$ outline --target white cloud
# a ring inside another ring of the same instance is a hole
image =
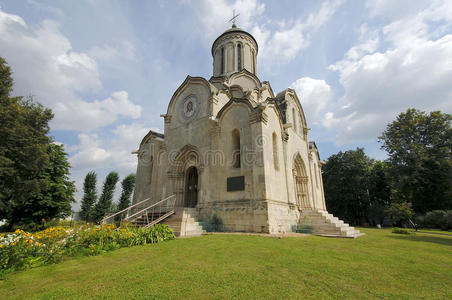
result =
[[[78,135],[79,143],[77,146],[68,148],[68,150],[79,150],[76,154],[70,157],[69,161],[72,167],[79,170],[88,168],[93,169],[101,167],[111,158],[111,154],[105,149],[100,147],[98,137],[97,135],[90,135],[83,133]]]
[[[410,107],[414,107],[425,111],[438,110],[448,112],[452,111],[452,34],[443,34],[437,38],[438,31],[432,30],[430,22],[449,22],[452,18],[452,7],[451,2],[435,2],[431,6],[418,12],[393,21],[386,26],[380,33],[381,39],[377,39],[378,34],[372,33],[368,40],[363,40],[356,46],[350,49],[342,60],[330,66],[330,70],[339,71],[340,81],[345,90],[345,95],[337,104],[336,109],[331,110],[326,114],[323,122],[326,127],[338,131],[337,142],[341,143],[364,140],[375,139],[383,131],[386,124],[393,120],[396,115]],[[384,51],[377,51],[378,46],[389,45]]]
[[[21,17],[0,11],[0,44],[1,54],[12,67],[15,82],[14,89],[16,95],[34,95],[36,100],[54,111],[55,117],[51,124],[52,129],[87,131],[110,124],[117,120],[119,116],[138,118],[141,112],[141,107],[132,103],[128,98],[127,91],[113,92],[110,97],[101,101],[88,102],[80,98],[80,93],[102,92],[103,88],[100,78],[96,60],[88,53],[74,51],[69,40],[59,31],[59,26],[56,22],[49,20],[43,21],[41,25],[34,27],[29,27]],[[124,47],[132,58],[133,56],[133,46],[126,43]]]
[[[262,67],[268,72],[273,73],[277,72],[276,68],[291,61],[298,55],[300,51],[309,46],[309,42],[311,34],[324,25],[344,2],[344,0],[335,0],[322,3],[318,11],[312,13],[305,19],[299,19],[289,22],[277,20],[273,20],[268,16],[263,24],[259,22],[265,10],[265,4],[261,3],[257,0],[246,1],[244,0],[237,0],[230,4],[223,0],[204,0],[201,5],[200,14],[201,20],[207,33],[205,37],[210,41],[226,30],[224,23],[232,17],[231,13],[234,9],[240,14],[237,23],[240,28],[247,30],[255,37],[259,45],[259,54],[258,58]],[[279,25],[277,30],[272,29],[275,24]]]
[[[230,4],[223,0],[201,0],[200,15],[201,20],[205,26],[202,30],[206,30],[206,37],[209,41],[216,37],[224,31],[225,31],[225,23],[232,18],[232,14],[233,10],[240,14],[237,23],[241,28],[250,28],[253,23],[253,19],[261,15],[265,9],[265,4],[261,3],[257,0],[236,0],[234,3]]]
[[[132,151],[137,150],[143,137],[148,133],[149,129],[142,124],[138,123],[133,123],[128,125],[124,124],[117,126],[111,133],[108,138],[100,137],[95,134],[90,134],[82,133],[78,135],[79,144],[68,148],[69,152],[73,153],[70,158],[70,162],[73,168],[78,170],[102,168],[112,168],[121,173],[126,174],[131,172],[135,172],[137,161],[136,155],[132,155]],[[104,134],[106,137],[108,134]]]
[[[292,22],[278,22],[279,26],[279,30],[272,31],[265,25],[255,24],[251,32],[256,39],[259,45],[259,55],[260,65],[266,72],[273,73],[277,73],[277,67],[278,67],[291,61],[299,55],[300,51],[308,47],[310,43],[310,39],[312,34],[328,21],[337,10],[344,2],[343,0],[332,1],[324,2],[318,11],[312,13],[305,19],[298,19]]]
[[[113,132],[115,134],[115,138],[112,141],[110,147],[113,159],[118,167],[125,172],[136,172],[137,159],[136,155],[131,154],[131,152],[138,149],[140,143],[143,138],[150,130],[141,124],[133,123],[129,125],[121,125],[117,127]]]
[[[387,18],[390,20],[394,20],[398,19],[414,14],[416,14],[423,9],[427,8],[431,4],[432,0],[399,0],[395,1],[391,0],[367,0],[365,4],[366,7],[371,18],[372,17],[379,17],[379,16]]]
[[[302,77],[291,84],[291,88],[295,89],[298,96],[302,105],[308,124],[315,124],[319,123],[322,119],[324,114],[330,103],[332,98],[332,91],[330,86],[323,80],[315,79],[308,77]]]
[[[130,173],[135,173],[137,165],[137,156],[131,152],[137,150],[142,139],[150,130],[140,123],[133,123],[128,125],[124,124],[118,126],[112,130],[110,134],[105,133],[101,136],[94,134],[90,134],[82,133],[78,135],[79,144],[65,148],[71,155],[69,161],[72,167],[71,172],[71,178],[75,180],[77,189],[76,199],[81,199],[82,195],[84,178],[89,171],[95,170],[98,175],[98,185],[100,189],[103,179],[109,172],[114,171],[118,172],[121,180]],[[120,190],[118,185],[115,198],[118,198]],[[152,130],[161,132],[161,129],[152,128]],[[75,209],[79,209],[79,204],[75,204]]]
[[[55,16],[61,18],[65,16],[64,12],[60,9],[34,0],[27,0],[27,3],[34,6],[44,12],[53,14]]]
[[[74,100],[71,102],[62,102],[56,103],[53,110],[55,114],[55,116],[52,124],[57,124],[57,129],[69,130],[74,129],[87,132],[99,127],[114,123],[121,116],[129,117],[133,119],[139,119],[142,110],[141,106],[133,104],[128,98],[128,93],[124,91],[113,92],[110,97],[100,101],[88,102],[78,100]]]
[[[110,62],[110,63],[114,60],[125,59],[133,61],[137,61],[137,51],[134,45],[129,41],[125,40],[111,45],[106,44],[101,46],[95,46],[86,52],[94,59],[106,62]]]

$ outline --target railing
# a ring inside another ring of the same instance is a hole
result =
[[[142,226],[146,228],[151,226],[159,222],[175,213],[174,209],[176,200],[176,196],[172,195],[160,201],[129,216],[124,219],[124,221],[137,223],[138,220],[140,220]]]
[[[143,200],[124,209],[108,216],[102,219],[101,222],[102,223],[110,224],[115,222],[119,222],[119,223],[125,219],[129,214],[133,213],[138,209],[142,209],[139,207],[148,206],[150,205],[146,202],[151,202],[152,198],[148,198],[144,200]]]
[[[138,225],[144,226],[146,228],[151,226],[174,214],[174,209],[176,200],[176,196],[172,195],[164,199],[149,205],[145,202],[149,202],[151,198],[146,199],[116,213],[105,218],[100,222],[109,224],[111,223],[115,223],[118,225],[123,221],[134,223]]]

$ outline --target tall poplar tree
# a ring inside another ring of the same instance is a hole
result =
[[[119,176],[117,172],[110,172],[107,176],[103,184],[102,194],[101,195],[98,202],[95,207],[94,212],[94,221],[100,222],[107,213],[111,211],[112,204],[113,202],[113,198],[115,187],[119,179]]]
[[[131,202],[131,197],[134,189],[136,177],[135,174],[129,174],[128,176],[124,178],[121,184],[122,184],[122,192],[120,197],[118,206],[117,211],[120,211],[125,209],[130,206]],[[125,213],[123,213],[116,218],[116,221],[120,221],[125,215]]]
[[[97,200],[97,193],[96,189],[97,181],[97,175],[94,171],[90,171],[85,177],[84,182],[84,194],[82,199],[80,215],[81,219],[88,222],[93,221],[94,213],[94,206]]]
[[[123,179],[122,184],[122,191],[119,202],[118,209],[119,211],[124,209],[130,206],[131,201],[131,197],[134,189],[136,177],[135,174],[131,174],[129,175]]]

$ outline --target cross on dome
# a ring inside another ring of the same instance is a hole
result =
[[[237,14],[236,16],[235,12],[235,8],[233,11],[233,17],[227,22],[232,22],[232,27],[235,28],[236,26],[236,20],[240,14]]]

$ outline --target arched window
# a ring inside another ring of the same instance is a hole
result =
[[[297,131],[297,126],[296,119],[295,108],[292,108],[293,125],[293,128],[296,133]]]
[[[279,170],[278,152],[277,136],[275,132],[274,131],[272,135],[273,149],[273,156],[274,166],[275,170]]]
[[[240,147],[240,133],[238,129],[234,129],[232,132],[232,139],[233,167],[236,168],[240,168],[241,166]]]
[[[242,53],[241,49],[241,47],[242,49],[241,44],[238,44],[237,46],[237,50],[238,66],[238,71],[241,71],[242,69],[242,58],[241,51]]]
[[[224,47],[222,47],[221,50],[221,74],[223,74],[225,69],[225,60],[224,51]]]
[[[255,60],[254,49],[251,54],[252,66],[252,73],[254,74],[256,73],[255,68]]]

